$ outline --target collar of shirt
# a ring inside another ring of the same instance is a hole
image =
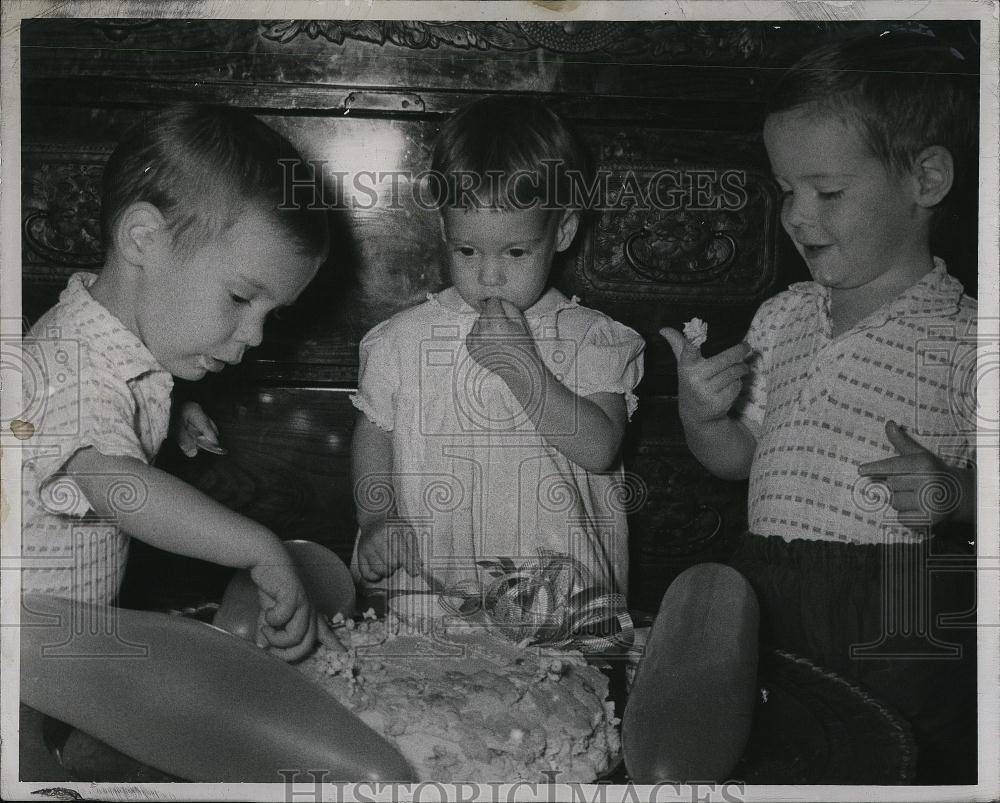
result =
[[[527,320],[537,320],[565,309],[578,306],[580,299],[576,296],[568,298],[558,290],[550,287],[530,308],[524,311],[524,315]],[[481,313],[463,300],[454,287],[449,287],[439,293],[427,293],[427,299],[438,303],[441,307],[454,314],[464,316],[478,317]]]
[[[88,288],[97,280],[97,274],[80,272],[72,275],[66,288],[60,296],[60,302],[76,308],[76,318],[80,323],[81,333],[96,350],[108,355],[116,373],[126,382],[150,373],[167,373],[142,341],[108,310],[93,298]],[[103,324],[99,323],[103,317],[107,322]]]
[[[890,303],[882,307],[857,324],[853,329],[876,328],[895,318],[920,317],[952,313],[959,308],[964,290],[963,285],[947,272],[945,261],[934,256],[934,268]],[[830,288],[811,281],[790,284],[789,291],[816,298],[822,310],[829,316]]]

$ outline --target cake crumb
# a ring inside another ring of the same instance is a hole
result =
[[[708,331],[708,326],[706,322],[699,318],[695,317],[683,325],[683,334],[690,344],[695,347],[699,347],[707,341]]]

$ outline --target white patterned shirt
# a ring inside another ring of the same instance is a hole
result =
[[[77,451],[91,446],[106,455],[128,456],[151,464],[168,431],[173,380],[137,336],[92,297],[87,288],[98,278],[93,273],[74,273],[56,305],[37,321],[24,341],[23,415],[36,429],[25,450],[22,471],[22,588],[25,593],[43,593],[106,605],[115,599],[123,576],[129,541],[112,520],[100,519],[78,485],[62,469]],[[146,496],[136,478],[123,477],[109,486],[109,503],[119,511],[139,509]]]
[[[757,443],[750,474],[748,514],[750,532],[763,535],[860,543],[909,542],[926,538],[929,530],[899,525],[883,487],[857,475],[860,464],[897,456],[884,432],[886,421],[893,420],[946,463],[958,467],[974,466],[976,426],[976,346],[977,304],[948,273],[942,260],[935,259],[935,268],[897,298],[837,337],[831,337],[830,289],[813,282],[798,283],[764,303],[755,315],[746,339],[753,350],[750,373],[734,412],[755,434]],[[946,506],[954,497],[955,488],[938,486],[942,495],[935,501]]]
[[[540,549],[574,557],[590,571],[596,586],[626,593],[628,563],[626,514],[641,493],[627,482],[621,465],[605,473],[586,471],[546,443],[519,402],[497,375],[482,368],[469,356],[464,340],[480,315],[452,287],[374,327],[361,341],[359,391],[351,400],[373,423],[392,434],[393,475],[359,489],[359,504],[378,504],[393,493],[397,515],[416,525],[426,566],[445,584],[476,577],[475,560],[496,557],[536,559]],[[642,377],[643,338],[630,328],[551,289],[524,314],[543,362],[559,381],[580,397],[602,392],[622,394],[630,417],[637,405],[633,390]],[[577,421],[566,421],[568,435]],[[398,583],[410,582],[399,571]]]

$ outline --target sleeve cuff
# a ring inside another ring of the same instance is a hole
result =
[[[394,423],[388,416],[380,415],[366,398],[358,393],[349,396],[351,402],[354,407],[366,415],[370,421],[385,432],[392,432],[394,428]]]

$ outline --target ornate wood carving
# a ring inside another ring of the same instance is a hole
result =
[[[727,62],[757,59],[768,53],[774,30],[760,25],[725,22],[696,23],[659,21],[653,22],[595,22],[575,21],[553,22],[437,22],[421,21],[273,20],[260,23],[260,37],[285,45],[303,35],[313,40],[322,38],[338,46],[351,39],[383,45],[388,44],[411,49],[438,49],[523,51],[534,49],[570,54],[601,53],[620,56],[643,56],[655,58],[683,58],[702,61],[720,58]]]
[[[391,44],[412,49],[438,48],[443,45],[465,50],[487,50],[491,49],[514,50],[530,49],[532,45],[519,31],[516,23],[502,22],[469,23],[461,22],[391,21],[369,20],[286,20],[260,22],[260,37],[282,44],[288,43],[303,35],[313,40],[321,38],[339,46],[349,39],[374,43],[380,45]]]
[[[595,228],[592,247],[587,249],[578,271],[590,286],[604,293],[627,297],[636,295],[666,297],[700,295],[711,289],[714,299],[745,302],[756,297],[773,280],[774,264],[772,244],[777,197],[768,180],[748,173],[747,201],[743,208],[711,209],[721,199],[714,189],[706,195],[708,206],[702,211],[683,208],[674,211],[640,199],[624,200],[622,209],[603,212]],[[48,265],[79,269],[102,265],[99,225],[99,185],[106,153],[60,155],[56,161],[53,154],[28,154],[25,159],[25,192],[22,224],[25,266]],[[658,173],[649,167],[627,172],[641,185]]]
[[[398,20],[266,20],[259,23],[259,37],[283,45],[302,37],[314,40],[322,39],[339,46],[351,39],[383,46],[387,44],[415,50],[446,48],[470,51],[524,51],[536,49],[565,54],[599,54],[669,60],[683,59],[688,63],[750,64],[754,62],[787,63],[820,42],[838,35],[844,28],[833,23],[807,22],[775,24],[741,21],[557,21],[491,21],[487,22]],[[918,22],[895,21],[871,23],[885,29],[932,33],[926,25]]]
[[[591,246],[585,250],[576,267],[582,282],[605,295],[624,299],[637,298],[687,299],[710,296],[714,303],[750,303],[766,294],[776,277],[774,250],[778,196],[769,178],[756,171],[703,171],[675,164],[657,169],[647,166],[619,170],[610,196],[613,207],[605,210],[597,221]],[[675,195],[658,194],[649,187],[660,180],[656,176],[667,177]],[[722,187],[731,178],[729,190]]]
[[[120,45],[142,44],[164,52],[157,54],[158,61],[176,59],[185,64],[204,64],[235,52],[204,46],[219,45],[236,34],[247,51],[255,29],[257,37],[281,45],[303,38],[326,41],[339,46],[350,40],[417,50],[445,48],[468,51],[520,51],[539,50],[567,54],[600,54],[668,60],[684,59],[688,63],[746,64],[754,62],[783,63],[822,39],[838,35],[843,28],[831,23],[809,22],[771,24],[742,21],[509,21],[345,20],[224,20],[135,18],[110,18],[89,20],[45,20],[46,31],[57,31],[62,43],[71,47],[103,43],[118,62],[131,57]],[[883,28],[929,32],[928,26],[918,22],[876,23]],[[30,34],[39,28],[38,21],[27,21],[25,28]]]
[[[416,49],[449,47],[461,50],[547,50],[559,53],[603,53],[626,56],[646,56],[657,58],[694,57],[701,60],[722,56],[728,61],[758,58],[765,53],[768,30],[758,25],[725,22],[703,23],[653,22],[432,22],[417,20],[270,20],[260,23],[260,36],[283,45],[303,35],[311,39],[322,38],[339,46],[349,39]]]
[[[104,164],[110,151],[106,149],[89,149],[51,148],[26,150],[23,159],[24,180],[22,217],[23,257],[26,273],[30,275],[34,266],[54,266],[72,269],[92,268],[104,264],[100,230],[100,182]]]

